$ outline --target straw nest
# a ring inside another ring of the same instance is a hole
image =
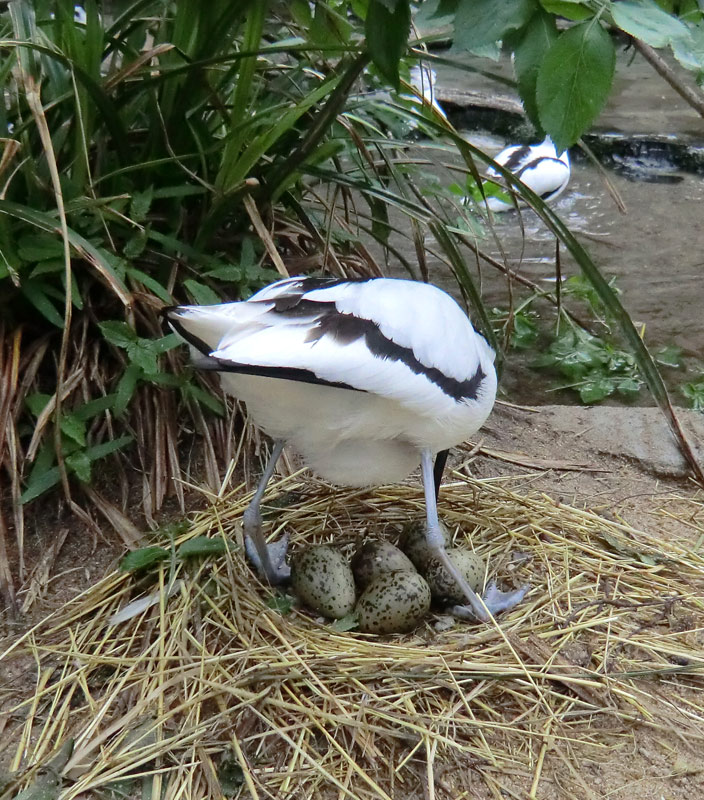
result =
[[[144,576],[114,572],[28,632],[6,655],[35,690],[7,714],[4,746],[11,775],[5,795],[27,785],[54,787],[48,797],[99,797],[206,798],[228,796],[262,798],[388,798],[534,797],[561,770],[561,797],[592,796],[578,763],[585,753],[598,760],[644,725],[701,746],[704,703],[701,699],[704,560],[682,546],[540,496],[515,493],[507,481],[480,481],[458,475],[442,491],[441,512],[457,541],[489,558],[490,571],[505,585],[532,584],[524,604],[492,625],[455,622],[436,613],[411,634],[381,637],[340,630],[283,601],[258,582],[242,558],[240,518],[249,498],[241,488],[195,516],[186,532],[158,542],[170,547],[203,535],[235,542],[225,555],[162,562]],[[297,473],[271,488],[266,520],[273,537],[290,531],[292,547],[332,539],[350,551],[367,535],[395,538],[403,522],[424,512],[419,486],[343,492]],[[140,597],[150,598],[132,618],[114,624],[110,617]]]

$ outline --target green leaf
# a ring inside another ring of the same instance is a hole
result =
[[[179,548],[177,552],[178,557],[184,559],[189,557],[215,555],[221,555],[227,551],[227,545],[224,539],[220,538],[211,538],[204,536],[198,536],[183,543]]]
[[[314,15],[308,28],[308,39],[317,44],[332,46],[348,43],[352,32],[352,27],[346,18],[329,3],[316,3]]]
[[[154,190],[152,185],[149,188],[142,192],[137,191],[133,193],[130,205],[130,215],[131,219],[137,222],[142,222],[146,218],[152,203],[154,195]]]
[[[595,380],[587,382],[580,387],[579,392],[580,398],[583,403],[590,404],[598,402],[602,400],[613,393],[615,389],[614,382],[607,378],[599,378]]]
[[[36,232],[19,237],[17,245],[17,252],[20,257],[27,262],[34,263],[54,259],[60,259],[61,265],[63,262],[64,249],[62,240],[58,237],[40,232]]]
[[[700,412],[704,412],[704,379],[703,379],[685,384],[681,387],[682,394],[690,400],[693,409]]]
[[[137,340],[137,334],[127,323],[120,321],[107,321],[98,324],[104,337],[110,343],[125,350]]]
[[[285,594],[276,594],[267,600],[267,606],[284,616],[288,615],[291,611],[293,607],[294,599],[292,596]]]
[[[150,342],[152,348],[155,353],[160,354],[167,352],[183,344],[183,340],[175,333],[167,334],[160,338],[155,340],[144,340]]]
[[[86,442],[86,428],[85,423],[74,414],[69,412],[62,414],[60,421],[60,428],[63,434],[81,446],[85,446]]]
[[[20,498],[20,504],[23,505],[38,497],[45,492],[52,488],[60,482],[61,476],[59,468],[54,466],[35,475],[36,470],[33,470],[27,483],[27,487]]]
[[[226,797],[232,797],[239,793],[241,787],[244,782],[244,773],[237,759],[233,756],[222,761],[217,770],[217,776],[222,794]]]
[[[198,305],[205,305],[220,304],[222,300],[217,293],[208,286],[192,279],[188,279],[182,283]]]
[[[21,291],[33,306],[50,322],[60,329],[64,328],[64,320],[62,315],[58,311],[47,295],[45,286],[42,281],[28,279],[21,282]]]
[[[126,241],[122,251],[125,258],[130,260],[138,258],[144,251],[149,237],[147,230],[139,232]]]
[[[127,353],[131,363],[137,365],[143,372],[147,376],[151,376],[159,372],[157,358],[157,354],[154,349],[152,340],[139,339],[135,342],[129,344],[127,348]]]
[[[114,293],[127,305],[131,301],[119,273],[115,268],[115,257],[106,250],[95,246],[73,230],[68,228],[68,237],[71,244],[79,254],[95,267],[109,284]],[[29,206],[0,199],[0,214],[5,214],[12,218],[20,219],[46,232],[60,235],[61,229],[59,222],[56,218],[47,213],[39,211]]]
[[[661,48],[678,39],[687,40],[690,36],[687,26],[677,18],[663,10],[654,0],[622,0],[611,4],[611,13],[615,24],[624,31],[638,39],[655,48]]]
[[[200,387],[190,383],[183,387],[186,395],[207,408],[218,416],[224,416],[225,412],[224,404],[210,393]]]
[[[573,145],[597,117],[606,102],[611,88],[615,63],[615,48],[609,35],[596,20],[578,24],[562,33],[549,49],[539,70],[536,91],[539,118],[543,129],[550,135],[559,152]]]
[[[66,457],[65,461],[66,465],[83,483],[91,483],[91,460],[85,451],[78,451]]]
[[[536,127],[541,128],[536,98],[536,87],[539,70],[546,53],[555,41],[558,35],[554,18],[540,9],[531,19],[529,23],[521,33],[514,46],[514,68],[517,79],[518,90],[526,113]]]
[[[334,630],[340,632],[345,632],[357,628],[359,623],[357,614],[354,611],[342,617],[333,621],[330,626]]]
[[[616,388],[619,393],[631,398],[639,394],[641,389],[642,383],[641,381],[630,377],[626,377],[616,381]]]
[[[472,51],[503,39],[508,33],[524,26],[536,10],[535,0],[484,0],[461,0],[455,15],[453,49]]]
[[[392,11],[380,0],[370,0],[365,25],[365,33],[368,50],[374,64],[393,89],[398,90],[400,86],[399,62],[406,51],[410,31],[411,15],[409,0],[397,0]]]
[[[574,21],[580,21],[593,16],[593,12],[588,6],[581,3],[580,0],[540,0],[540,5],[549,13],[557,16],[561,16]]]
[[[160,546],[150,546],[132,551],[126,554],[120,562],[119,567],[120,571],[125,572],[131,572],[146,568],[169,558],[169,551]]]
[[[682,348],[671,345],[660,349],[656,352],[655,357],[656,362],[662,365],[677,368],[682,367],[682,359],[683,353]]]
[[[90,401],[76,408],[72,412],[77,419],[84,421],[88,420],[109,409],[112,409],[116,399],[116,394],[109,394]]]
[[[32,414],[36,417],[38,417],[44,409],[47,404],[51,399],[52,395],[41,393],[34,393],[25,397],[25,403]]]
[[[85,453],[90,460],[94,461],[102,458],[119,450],[132,442],[134,437],[130,435],[126,435],[88,448]]]
[[[679,38],[672,40],[671,45],[674,56],[685,69],[694,70],[700,72],[704,71],[704,23],[700,22],[697,24],[689,26],[689,38]]]
[[[127,275],[139,282],[149,289],[163,302],[168,305],[173,304],[173,299],[165,287],[155,279],[146,273],[136,268],[129,266],[126,271]]]
[[[136,389],[138,382],[143,375],[141,368],[135,364],[130,364],[125,370],[117,385],[116,394],[116,398],[113,409],[115,414],[119,417],[124,413],[132,398]]]

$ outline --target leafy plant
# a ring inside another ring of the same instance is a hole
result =
[[[600,401],[614,394],[630,399],[638,395],[643,383],[635,359],[631,354],[589,334],[576,326],[570,326],[550,344],[545,353],[536,357],[532,362],[533,367],[549,367],[556,370],[569,381],[568,387],[576,389],[582,402],[589,404]]]
[[[682,394],[691,402],[691,406],[695,411],[704,412],[704,377],[700,377],[699,379],[687,383],[682,386]]]

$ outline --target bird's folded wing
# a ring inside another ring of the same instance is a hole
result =
[[[432,409],[437,413],[450,412],[460,400],[476,397],[482,374],[477,362],[478,375],[472,385],[471,380],[462,382],[447,378],[438,370],[421,364],[407,348],[401,348],[389,353],[370,351],[365,335],[342,341],[331,334],[320,335],[315,325],[278,324],[238,336],[237,340],[215,350],[210,354],[224,370],[239,371],[251,371],[240,367],[268,367],[276,370],[276,376],[286,378],[286,370],[292,370],[292,379],[301,380],[301,374],[310,373],[311,382],[319,381],[376,394],[396,400],[405,406],[420,411]]]

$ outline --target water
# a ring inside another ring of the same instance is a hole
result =
[[[669,152],[669,147],[704,145],[704,121],[639,57],[629,63],[630,54],[621,53],[613,96],[594,129],[607,144],[666,138],[662,146],[642,148],[636,157],[626,157],[617,145],[612,158],[603,158],[606,175],[624,203],[627,212],[621,213],[597,168],[573,151],[572,176],[567,190],[552,206],[577,236],[604,274],[616,277],[616,286],[622,291],[621,300],[639,329],[643,328],[646,342],[652,352],[671,344],[682,349],[689,371],[666,371],[666,380],[675,391],[675,402],[684,402],[676,387],[704,369],[702,347],[704,336],[704,175],[679,170]],[[516,211],[495,216],[495,226],[509,267],[548,289],[554,285],[555,238],[528,209],[522,215],[523,231]],[[546,380],[527,367],[528,356],[514,352],[510,357],[503,383],[518,402],[554,402],[568,399],[567,394],[545,395]],[[487,303],[506,306],[506,281],[489,267],[482,268],[482,292]],[[457,88],[471,80],[473,90],[497,91],[495,84],[480,78],[440,68],[437,85]],[[468,131],[467,138],[494,154],[504,147],[507,141]],[[562,247],[562,273],[578,274],[578,267]],[[437,265],[432,279],[449,287],[453,279]],[[485,251],[501,260],[501,252],[488,237],[479,244]],[[692,82],[690,74],[682,73],[686,81]],[[414,261],[411,247],[406,254]]]

